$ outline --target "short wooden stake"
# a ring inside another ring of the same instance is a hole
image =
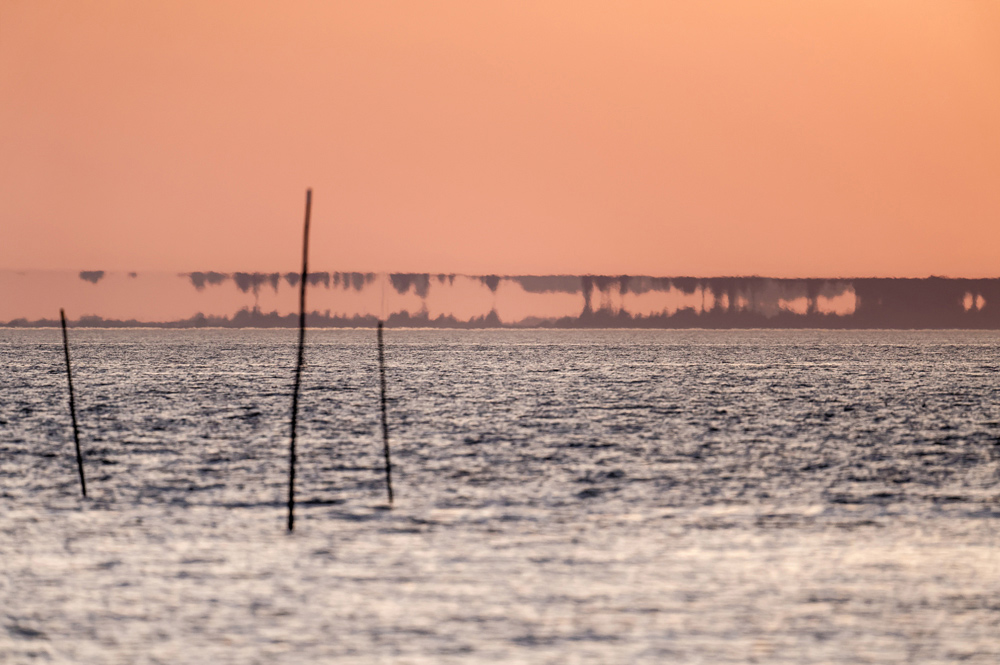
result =
[[[85,499],[87,495],[85,477],[75,409],[75,401],[71,370],[66,321],[64,311],[60,308],[60,314],[64,348],[65,360],[67,372],[69,395],[69,400],[76,456],[80,480],[82,495]]]
[[[384,446],[385,470],[389,505],[391,506],[393,502],[393,494],[391,472],[391,464],[387,417],[386,386],[386,382],[383,343],[383,322],[379,321],[377,327],[378,353],[380,378],[381,392],[381,420]]]

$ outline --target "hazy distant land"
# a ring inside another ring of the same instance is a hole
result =
[[[561,275],[550,276],[332,272],[321,271],[309,273],[308,324],[317,327],[370,327],[380,319],[399,327],[497,328],[501,327],[604,328],[855,328],[1000,329],[1000,279],[960,279],[933,277],[921,279],[856,278],[822,279],[785,279],[762,277],[680,277]],[[224,272],[158,273],[94,272],[0,271],[0,325],[11,327],[54,326],[62,306],[76,325],[95,327],[292,327],[297,325],[298,273]]]

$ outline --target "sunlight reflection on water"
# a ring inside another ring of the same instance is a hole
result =
[[[59,336],[56,330],[0,330],[3,394],[0,404],[0,654],[12,662],[440,662],[995,663],[1000,655],[1000,567],[996,535],[1000,441],[997,334],[965,332],[669,331],[386,331],[396,508],[384,508],[374,331],[310,331],[302,403],[297,532],[283,532],[288,415],[295,331],[72,330],[74,373],[91,500],[78,500]]]

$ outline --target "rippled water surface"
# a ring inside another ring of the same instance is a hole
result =
[[[396,506],[385,509],[374,331],[310,331],[301,405],[297,529],[289,536],[283,520],[295,331],[70,330],[89,499],[80,500],[59,331],[0,329],[0,661],[74,663],[641,663],[996,663],[1000,658],[1000,422],[998,333],[948,332],[690,331],[386,331]]]

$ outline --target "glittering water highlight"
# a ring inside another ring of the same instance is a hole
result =
[[[1000,473],[999,347],[997,333],[842,331],[386,331],[386,353],[395,507],[386,510],[374,331],[310,331],[303,379],[296,532],[284,532],[288,423],[295,336],[294,330],[70,330],[89,499],[80,501],[58,330],[0,330],[0,661],[109,663],[206,662],[226,663],[369,662],[994,663],[1000,656]]]

